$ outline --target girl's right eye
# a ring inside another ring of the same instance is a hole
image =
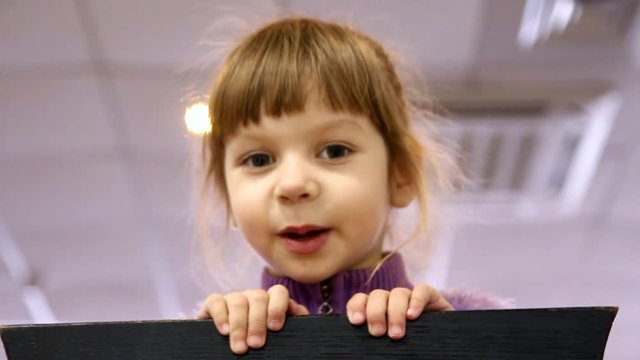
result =
[[[255,153],[248,156],[243,159],[242,164],[251,167],[262,167],[267,166],[273,163],[273,158],[269,155],[265,153]]]

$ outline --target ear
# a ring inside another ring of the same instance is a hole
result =
[[[416,195],[415,185],[408,174],[406,170],[396,166],[393,170],[390,183],[390,203],[392,207],[402,208],[407,206],[415,199]]]

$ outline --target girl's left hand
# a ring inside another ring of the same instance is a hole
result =
[[[354,325],[360,325],[367,321],[369,333],[373,336],[380,337],[387,333],[391,339],[401,339],[405,334],[406,320],[416,320],[424,311],[451,311],[455,310],[443,296],[435,289],[427,285],[420,284],[415,286],[413,290],[406,288],[395,288],[389,291],[379,289],[372,291],[369,295],[362,293],[355,294],[348,302],[346,306],[347,314],[350,323]]]

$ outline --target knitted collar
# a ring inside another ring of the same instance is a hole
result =
[[[401,254],[394,254],[385,261],[367,284],[373,269],[367,269],[351,270],[339,273],[319,283],[305,284],[287,277],[276,276],[270,275],[266,268],[262,272],[261,285],[265,290],[275,285],[280,284],[286,287],[289,291],[290,297],[299,303],[306,306],[311,313],[328,313],[341,314],[345,313],[346,302],[356,293],[362,292],[367,294],[376,289],[390,290],[397,287],[413,287],[407,278]]]

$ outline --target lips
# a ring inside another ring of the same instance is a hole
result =
[[[278,233],[279,236],[294,240],[302,241],[314,238],[326,232],[330,231],[329,228],[312,225],[304,225],[302,226],[293,226],[287,227],[282,230]]]
[[[306,225],[302,226],[297,226],[287,227],[278,233],[279,237],[283,240],[283,243],[288,250],[299,255],[307,255],[312,254],[320,250],[327,241],[331,233],[331,229],[314,225]]]

